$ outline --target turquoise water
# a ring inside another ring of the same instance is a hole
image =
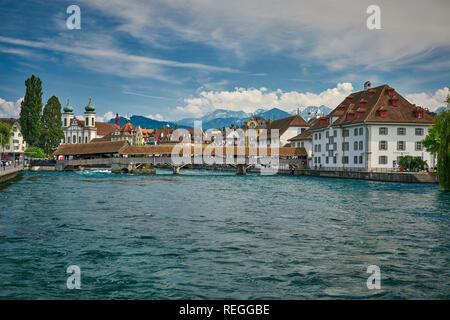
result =
[[[380,299],[425,298],[450,299],[449,245],[450,195],[441,191],[438,186],[287,176],[236,175],[232,172],[182,170],[179,176],[172,175],[171,171],[159,170],[157,176],[116,175],[106,172],[24,173],[22,178],[0,190],[0,299],[7,299],[231,299],[271,299],[376,298]],[[81,270],[81,290],[69,290],[66,286],[68,265],[78,265]],[[369,290],[366,285],[368,265],[378,265],[381,271],[381,290]]]

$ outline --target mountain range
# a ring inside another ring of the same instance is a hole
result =
[[[187,118],[176,121],[160,121],[141,116],[135,115],[131,116],[130,121],[134,126],[139,126],[142,128],[156,129],[168,125],[173,128],[176,124],[180,128],[194,127],[194,121],[201,120],[203,130],[218,128],[228,127],[232,125],[239,126],[243,125],[245,121],[254,116],[262,117],[267,120],[271,119],[272,121],[291,116],[296,114],[297,110],[292,112],[287,112],[277,108],[273,108],[268,110],[259,109],[252,113],[248,113],[241,111],[234,111],[222,109],[217,109],[199,118]],[[319,115],[326,115],[333,110],[323,105],[321,106],[311,106],[304,108],[298,110],[299,115],[303,117],[307,122],[308,118],[308,114],[312,117]],[[122,125],[125,123],[125,118],[120,117],[119,124]],[[114,123],[116,119],[112,119],[108,122]]]

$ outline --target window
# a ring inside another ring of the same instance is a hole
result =
[[[397,128],[397,135],[406,135],[406,128]]]
[[[66,140],[66,139],[64,136],[63,141],[64,144]]]
[[[422,151],[423,149],[422,143],[419,141],[418,140],[415,144],[415,150],[418,151]]]
[[[319,141],[321,138],[321,133],[319,133]]]
[[[388,145],[387,141],[379,141],[379,150],[388,150]]]
[[[363,150],[363,141],[359,141],[359,150]]]
[[[302,142],[300,143],[301,147],[304,147],[304,142]]]
[[[336,164],[337,162],[337,158],[335,155],[333,158],[333,163]]]
[[[93,126],[95,125],[95,121],[94,118],[92,118],[91,123],[92,127]]]
[[[10,146],[8,144],[6,147],[6,150],[9,150],[10,148]]]
[[[397,164],[400,163],[400,162],[403,157],[404,156],[398,156],[397,159]]]
[[[349,130],[348,129],[344,129],[342,132],[342,136],[344,137],[348,137],[349,135]]]
[[[73,141],[72,139],[73,143],[76,143],[77,142],[76,137],[77,136],[73,135]]]
[[[386,127],[380,127],[379,130],[379,135],[387,135],[388,133],[388,128]]]
[[[318,152],[321,152],[321,145],[319,143],[318,148]]]
[[[357,164],[358,162],[358,156],[354,156],[354,164]]]
[[[329,162],[329,157],[327,155],[326,160],[326,164],[330,163]]]
[[[349,149],[349,143],[347,142],[343,142],[342,145],[342,150],[344,151],[348,151]]]
[[[89,126],[89,118],[86,118],[86,126]]]
[[[342,159],[342,163],[344,164],[348,164],[348,160],[349,162],[348,157],[349,156],[343,156]]]
[[[67,118],[65,118],[64,121],[64,126],[67,126]]]
[[[80,138],[79,136],[78,143],[81,143],[81,137]]]
[[[89,142],[87,141],[87,137],[85,137],[85,143]]]
[[[418,136],[423,136],[424,134],[424,129],[422,128],[416,128],[415,131],[415,135]]]
[[[71,139],[69,135],[68,140],[67,144],[68,142],[70,144],[71,143]]]
[[[397,150],[402,151],[406,150],[405,149],[405,141],[398,141],[397,144]]]
[[[358,130],[356,127],[354,130],[354,136],[358,136]]]
[[[359,128],[359,135],[363,135],[363,128],[361,128],[363,127]]]
[[[363,162],[363,156],[361,156],[363,155],[359,156],[359,163],[362,164]]]
[[[383,165],[387,164],[387,156],[379,156],[379,164]]]
[[[329,143],[327,143],[326,145],[326,149],[328,152],[329,148]]]
[[[356,140],[354,143],[354,150],[358,150],[358,143]]]
[[[314,139],[317,140],[318,138],[317,132],[314,136]]]
[[[336,137],[337,137],[337,130],[334,130],[333,132],[333,136]]]
[[[329,132],[327,130],[326,134],[326,138],[329,138]]]

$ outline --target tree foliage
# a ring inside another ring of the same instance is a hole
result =
[[[40,148],[36,147],[30,147],[25,150],[25,151],[29,157],[36,158],[45,158],[46,156],[45,152]]]
[[[39,140],[40,136],[40,132],[41,126],[40,126],[42,106],[42,81],[38,78],[33,75],[25,81],[26,88],[26,92],[23,100],[21,104],[20,121],[22,133],[25,140],[29,145],[35,145]]]
[[[9,144],[10,139],[11,135],[11,127],[8,123],[0,121],[0,146],[3,147],[4,147]]]
[[[61,104],[56,96],[52,96],[47,102],[44,108],[41,120],[41,131],[40,136],[39,147],[42,148],[47,155],[51,155],[55,149],[56,150],[64,136],[61,126],[62,125],[61,120],[62,115],[61,112]]]
[[[404,168],[408,168],[409,170],[424,169],[424,166],[428,163],[425,161],[420,157],[416,157],[410,156],[408,155],[401,158],[400,162],[399,160],[399,165],[400,165]]]
[[[427,151],[436,154],[438,159],[438,172],[439,182],[442,187],[447,190],[450,190],[450,110],[445,110],[436,115],[433,128],[429,132],[428,136],[422,141]],[[447,99],[447,102],[450,98],[450,93]]]

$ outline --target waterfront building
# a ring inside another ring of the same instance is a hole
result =
[[[174,129],[173,129],[168,125],[161,128],[159,128],[155,130],[154,137],[154,144],[157,145],[163,144],[170,143],[172,132],[173,134]]]
[[[0,155],[1,160],[8,160],[23,159],[25,150],[27,149],[27,144],[22,136],[20,122],[18,119],[12,118],[0,118],[0,122],[8,123],[11,127],[11,133],[10,138],[8,143],[6,143],[5,147],[2,147],[2,143],[0,143]]]
[[[144,137],[141,128],[138,126],[133,126],[130,121],[129,117],[125,117],[126,123],[119,128],[114,129],[111,133],[110,141],[117,141],[126,140],[132,145],[144,145],[145,143]],[[116,119],[118,116],[116,114]]]
[[[287,140],[290,142],[291,147],[300,148],[304,148],[307,154],[308,165],[309,164],[310,166],[310,162],[312,159],[312,131],[308,129],[304,131],[298,135]]]
[[[84,116],[84,120],[78,119],[74,114],[73,108],[70,104],[68,99],[66,106],[63,108],[62,123],[62,129],[64,136],[61,142],[63,144],[76,144],[94,142],[94,139],[100,139],[110,134],[113,130],[117,128],[115,124],[100,122],[96,122],[96,116],[95,107],[92,103],[90,98],[88,103],[85,108]]]
[[[309,128],[309,124],[298,114],[291,116],[277,120],[272,121],[271,123],[267,123],[266,128],[267,126],[268,132],[267,134],[268,138],[268,143],[270,146],[270,140],[271,130],[278,129],[279,131],[280,147],[283,147],[289,144],[289,139],[290,139],[300,134]]]
[[[369,82],[365,82],[364,90],[349,95],[328,115],[312,119],[310,131],[312,136],[312,165],[318,167],[338,169],[374,170],[395,168],[401,158],[407,155],[420,157],[427,162],[429,166],[434,166],[435,162],[434,156],[426,152],[421,142],[427,134],[429,126],[433,124],[434,113],[410,103],[393,88],[386,84],[372,89]]]

